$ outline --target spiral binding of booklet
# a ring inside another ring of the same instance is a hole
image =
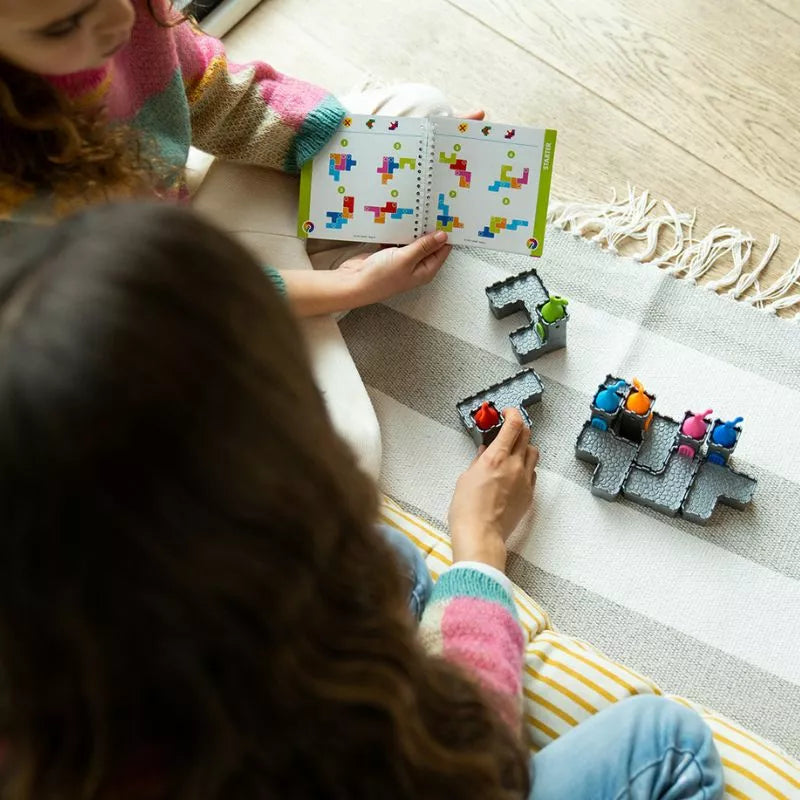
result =
[[[417,181],[414,238],[418,238],[424,234],[429,215],[431,199],[431,192],[434,168],[434,152],[432,144],[435,134],[436,124],[428,120],[420,122],[423,133],[420,141],[419,154],[419,166]]]

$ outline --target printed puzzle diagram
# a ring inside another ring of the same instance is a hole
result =
[[[463,228],[464,226],[459,217],[450,214],[450,207],[445,201],[445,195],[440,193],[438,199],[437,208],[439,212],[436,218],[436,229],[440,231],[452,232],[454,228]]]
[[[439,162],[447,164],[459,179],[459,188],[470,188],[472,175],[468,168],[468,164],[467,160],[458,157],[457,153],[452,153],[449,157],[443,152],[439,152]]]
[[[529,170],[527,167],[523,169],[523,174],[518,179],[509,174],[513,168],[512,165],[505,164],[501,166],[501,171],[499,180],[495,180],[488,188],[489,191],[495,192],[499,192],[501,188],[513,189],[515,190],[520,189],[523,185],[527,185],[529,176]]]
[[[329,175],[333,178],[336,183],[340,182],[342,172],[348,172],[359,163],[354,159],[350,153],[331,153],[329,160]]]
[[[505,217],[492,216],[488,225],[478,232],[478,237],[493,238],[503,230],[508,230],[513,231],[520,227],[526,227],[530,224],[528,220],[514,219],[510,221]]]
[[[393,219],[402,219],[404,215],[414,214],[413,208],[398,208],[397,202],[388,202],[381,206],[377,206],[365,205],[363,210],[374,213],[374,223],[379,224],[385,224],[387,214]]]
[[[372,214],[372,222],[376,224],[386,224],[387,218],[398,220],[415,213],[413,208],[399,208],[397,202],[389,201],[382,205],[363,205],[364,211]],[[396,158],[392,155],[382,157],[380,166],[376,167],[376,173],[381,176],[381,186],[394,179],[396,171],[408,169],[416,170],[417,162],[415,158],[407,157]],[[355,196],[349,195],[342,197],[342,209],[325,211],[327,217],[326,228],[339,230],[353,218],[356,210]],[[342,174],[350,171],[359,164],[350,153],[330,153],[328,173],[336,183],[341,183]],[[347,190],[342,184],[338,190],[341,194]],[[311,231],[314,224],[308,223]]]
[[[692,522],[705,525],[719,502],[741,510],[751,501],[757,480],[730,468],[729,460],[741,435],[741,417],[731,421],[710,420],[711,409],[701,413],[686,412],[682,423],[654,412],[655,396],[647,392],[636,378],[632,384],[609,375],[599,387],[591,405],[591,417],[584,425],[576,444],[576,457],[596,465],[592,478],[591,493],[608,500],[614,500],[620,495],[670,516],[680,515]]]
[[[381,174],[381,181],[383,185],[393,179],[395,171],[409,168],[416,171],[416,159],[408,157],[403,157],[396,159],[392,156],[383,156],[382,163],[376,170],[377,174]]]
[[[326,228],[340,230],[353,216],[354,212],[355,198],[352,196],[344,196],[342,202],[342,211],[327,211],[326,215],[329,219],[325,226]]]

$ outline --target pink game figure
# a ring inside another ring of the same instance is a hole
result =
[[[710,422],[707,418],[713,411],[713,409],[709,409],[701,413],[688,412],[681,428],[681,432],[685,438],[683,443],[679,446],[678,451],[679,454],[689,458],[693,458],[705,438]],[[696,441],[692,442],[686,442],[686,437]]]

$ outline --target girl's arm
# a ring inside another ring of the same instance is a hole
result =
[[[512,729],[518,732],[521,722],[521,699],[524,638],[505,576],[492,574],[491,569],[481,569],[481,565],[463,562],[441,574],[423,614],[420,626],[420,639],[426,650],[459,665],[474,677],[488,693],[497,710]]]
[[[295,314],[302,317],[338,312],[374,303],[429,282],[442,266],[451,249],[446,243],[447,237],[443,231],[424,235],[407,246],[386,248],[374,253],[355,257],[343,262],[336,270],[289,270],[278,273],[270,268],[266,271],[281,292],[286,294]]]
[[[345,116],[346,110],[333,96],[323,89],[280,73],[264,62],[254,62],[241,66],[228,63],[222,42],[198,30],[190,21],[174,27],[176,46],[190,108],[193,146],[227,160],[253,164],[294,173],[323,147]]]

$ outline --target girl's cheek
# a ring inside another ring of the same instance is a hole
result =
[[[54,66],[62,74],[81,71],[92,67],[97,66],[98,55],[81,36],[73,41],[64,42],[60,48],[55,48],[58,52],[53,57]]]

